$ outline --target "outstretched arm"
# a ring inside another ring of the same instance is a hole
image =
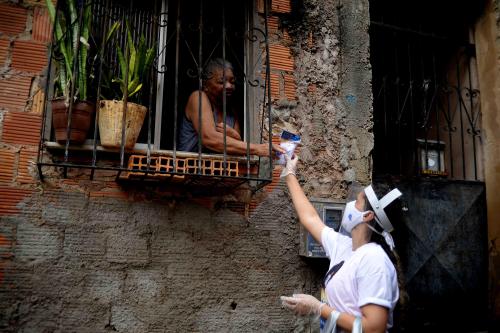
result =
[[[288,187],[290,195],[301,224],[304,226],[317,242],[321,244],[321,232],[325,226],[323,222],[320,218],[316,210],[307,198],[302,189],[295,175],[295,170],[298,159],[295,155],[291,160],[286,154],[285,156],[287,163],[284,170],[285,173],[281,175],[286,177],[286,183]]]
[[[240,140],[241,142],[241,137],[239,131],[230,127],[226,125],[226,129],[227,136],[229,136],[237,140]],[[223,122],[216,124],[216,128],[217,132],[224,134],[224,124]]]
[[[204,146],[216,152],[224,152],[224,134],[217,131],[214,121],[209,100],[207,96],[204,92],[196,91],[191,94],[188,100],[186,107],[186,115],[193,125],[198,134],[201,135],[203,147]],[[247,143],[236,139],[226,134],[226,152],[229,154],[243,155],[247,153]],[[265,143],[259,144],[250,143],[250,155],[269,156],[269,144]],[[273,144],[272,147],[274,151],[285,151],[280,147]],[[198,109],[200,97],[201,99],[201,113]],[[199,123],[200,115],[201,117],[201,128]]]

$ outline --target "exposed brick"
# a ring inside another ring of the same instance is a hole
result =
[[[8,260],[0,260],[0,295],[5,295],[7,291],[8,293],[17,292],[30,291],[32,286],[32,273],[30,269],[25,266],[20,266],[20,265]]]
[[[15,76],[17,77],[6,78],[0,79],[0,108],[6,109],[10,111],[21,111],[25,108],[30,91],[32,78],[30,77],[25,77]]]
[[[271,95],[271,99],[279,99],[280,97],[280,75],[276,73],[270,73],[270,81]],[[264,84],[265,84],[265,82],[266,76],[264,72],[262,75],[262,80]]]
[[[290,48],[282,45],[274,44],[269,47],[270,56],[269,54],[271,69],[278,70],[290,71],[290,72],[294,71],[294,60],[292,54],[291,56]]]
[[[2,141],[6,143],[19,144],[38,145],[40,139],[41,117],[35,114],[23,112],[8,112],[5,116],[2,137]]]
[[[295,100],[296,98],[296,83],[294,75],[288,74],[284,74],[284,94],[287,99],[291,100]]]
[[[291,39],[287,31],[286,30],[281,28],[279,22],[279,18],[275,16],[270,16],[268,19],[268,34],[269,32],[271,38],[276,38],[281,39],[287,41],[291,41]]]
[[[0,68],[4,66],[7,59],[9,49],[10,45],[11,42],[8,39],[0,38]]]
[[[46,67],[47,63],[47,47],[46,43],[42,42],[34,41],[17,40],[13,42],[12,60],[11,64],[12,68],[21,71],[32,73],[39,73]]]
[[[307,45],[310,49],[311,48],[314,46],[315,42],[315,40],[312,32],[310,31],[308,34]]]
[[[14,215],[20,212],[17,205],[27,197],[33,193],[33,191],[29,190],[22,189],[4,186],[0,186],[0,216],[5,215]]]
[[[316,84],[310,83],[307,88],[308,93],[312,95],[315,95],[317,90],[317,88]]]
[[[13,179],[14,175],[15,153],[12,149],[2,148],[0,150],[0,183],[11,183]]]
[[[0,32],[9,35],[16,35],[21,33],[25,31],[26,27],[27,17],[27,10],[23,8],[3,3],[4,4],[0,4]]]
[[[32,34],[33,40],[43,42],[49,42],[51,39],[52,26],[51,21],[46,8],[38,7],[34,9],[33,22],[33,27]]]
[[[277,168],[273,170],[272,182],[264,187],[265,191],[269,193],[270,192],[274,191],[278,186],[280,182],[280,180],[281,168]]]
[[[272,0],[271,10],[272,12],[281,13],[290,13],[291,11],[291,1],[289,0]]]
[[[18,170],[17,175],[17,182],[24,184],[35,183],[37,179],[36,172],[36,168],[37,148],[23,148],[20,153]]]

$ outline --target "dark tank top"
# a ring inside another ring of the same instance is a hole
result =
[[[177,150],[181,151],[194,152],[198,152],[198,134],[191,121],[189,120],[184,111],[184,115],[181,121],[177,147]],[[226,125],[234,129],[235,123],[235,117],[227,113],[226,116]],[[215,125],[217,122],[217,117],[216,112],[212,112],[213,114]],[[205,148],[202,148],[202,152],[213,152]]]

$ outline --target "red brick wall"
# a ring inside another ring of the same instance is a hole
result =
[[[44,72],[47,63],[48,45],[51,35],[51,23],[43,0],[32,0],[19,3],[0,3],[0,111],[1,115],[0,132],[0,186],[7,186],[13,189],[19,186],[28,186],[36,183],[36,160],[41,124],[41,113],[43,105],[43,92],[40,88],[43,84]],[[291,41],[287,31],[281,25],[281,19],[291,12],[290,0],[274,0],[271,4],[268,25],[270,37],[269,58],[270,62],[271,96],[273,100],[287,99],[296,100],[296,85],[294,75],[294,59],[289,46]],[[91,192],[91,196],[102,196],[120,198],[127,198],[126,194],[111,181],[106,183],[105,187]],[[273,173],[273,183],[267,188],[266,193],[274,190],[279,181],[279,169]],[[251,204],[252,208],[256,207],[260,199],[254,199]],[[261,1],[258,8],[262,8]],[[13,211],[8,208],[7,213]]]
[[[19,4],[9,3],[0,3],[0,154],[0,184],[3,188],[2,192],[8,197],[0,209],[0,214],[13,212],[12,203],[26,193],[22,191],[18,192],[19,188],[28,184],[33,184],[36,180],[35,166],[41,126],[40,101],[33,107],[33,95],[39,97],[44,94],[40,89],[47,63],[48,48],[51,32],[50,18],[45,7],[45,1],[23,1]],[[10,195],[11,191],[17,195]]]
[[[290,14],[292,10],[290,0],[273,0],[269,9],[268,28],[270,44],[269,51],[269,59],[271,71],[271,99],[276,100],[284,99],[291,100],[296,100],[296,86],[295,79],[293,74],[295,66],[294,59],[290,48],[291,40],[289,35],[287,29],[282,26],[281,22],[283,18]],[[263,14],[263,3],[262,0],[258,7]]]
[[[52,331],[62,325],[64,331],[73,331],[79,327],[94,327],[88,331],[115,330],[110,317],[119,325],[139,322],[132,314],[137,298],[146,306],[142,317],[162,327],[177,327],[179,318],[194,310],[203,323],[203,314],[222,325],[212,331],[228,330],[227,324],[241,298],[243,310],[256,309],[245,315],[249,322],[229,330],[237,332],[247,329],[261,331],[281,329],[292,322],[275,303],[280,293],[288,293],[300,286],[311,292],[316,291],[304,277],[312,275],[298,258],[293,246],[296,242],[296,225],[292,223],[292,208],[280,198],[266,201],[271,192],[277,193],[284,185],[279,178],[280,169],[274,170],[272,183],[257,195],[245,200],[232,199],[225,207],[240,214],[213,209],[216,199],[209,197],[178,203],[175,198],[158,198],[145,191],[121,188],[111,175],[109,181],[90,182],[87,170],[68,170],[86,177],[67,179],[52,177],[57,181],[40,184],[37,180],[36,160],[41,124],[44,72],[47,61],[47,43],[50,38],[50,26],[43,0],[25,0],[0,4],[0,291],[16,301],[0,302],[0,313],[8,313],[7,319],[0,318],[0,329],[28,323],[40,330]],[[269,29],[274,35],[270,47],[271,84],[273,100],[296,99],[294,64],[288,32],[280,27],[280,20],[291,12],[290,0],[272,1]],[[262,321],[258,309],[263,309],[273,318],[272,322]],[[152,298],[158,297],[163,305],[140,296],[142,291]],[[122,291],[127,295],[117,301],[113,293]],[[108,296],[117,304],[101,305]],[[222,308],[231,295],[237,295],[227,304],[229,311]],[[162,289],[153,285],[157,275]],[[127,328],[116,327],[121,331],[131,331],[132,324]],[[136,331],[152,331],[141,327],[135,325]],[[217,299],[216,307],[205,300]],[[194,320],[186,330],[193,331]],[[138,294],[130,290],[139,285]],[[222,276],[223,280],[215,280],[213,276]],[[20,322],[4,322],[12,318]],[[257,290],[263,297],[254,297]],[[205,307],[214,313],[204,312]]]

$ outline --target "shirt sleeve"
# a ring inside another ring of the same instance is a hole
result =
[[[344,259],[343,257],[346,252],[352,248],[352,241],[350,237],[341,234],[329,227],[325,226],[322,231],[321,236],[321,242],[326,254],[332,263],[336,263]]]
[[[393,265],[392,267],[383,260],[372,258],[373,259],[363,260],[360,264],[361,272],[357,274],[356,279],[359,295],[358,302],[358,306],[361,307],[368,304],[376,304],[391,309],[393,304],[397,301],[398,297],[397,277]]]

